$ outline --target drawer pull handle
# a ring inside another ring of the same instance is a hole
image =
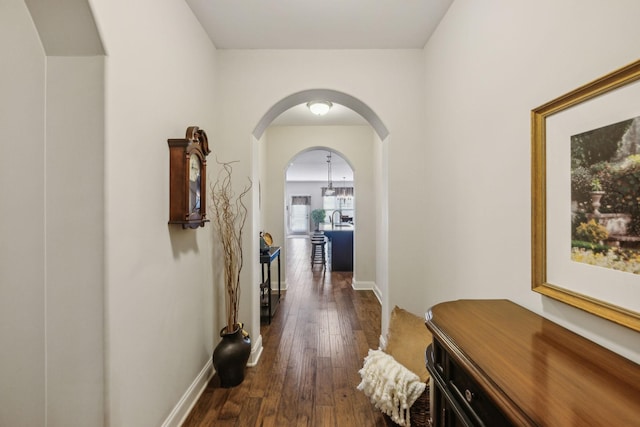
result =
[[[470,390],[466,389],[465,392],[465,397],[468,403],[469,401],[469,403],[473,400],[474,396],[474,395]]]

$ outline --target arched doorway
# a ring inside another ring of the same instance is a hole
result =
[[[259,214],[254,215],[253,227],[256,232],[265,229],[265,222],[269,224],[269,232],[281,243],[285,237],[284,217],[285,213],[285,195],[284,176],[289,161],[297,152],[312,147],[286,147],[298,150],[286,155],[281,152],[265,155],[260,152],[273,141],[270,125],[280,114],[291,108],[309,101],[321,99],[345,106],[360,114],[366,121],[373,152],[371,164],[372,171],[367,178],[366,192],[375,198],[371,203],[371,208],[366,216],[370,222],[358,236],[369,240],[364,244],[357,244],[358,247],[369,248],[372,252],[372,262],[358,263],[374,270],[369,276],[359,276],[358,271],[354,272],[354,289],[373,289],[382,305],[383,327],[387,323],[388,303],[388,256],[387,251],[388,243],[387,162],[387,146],[389,139],[389,133],[382,121],[374,111],[364,103],[351,95],[328,89],[313,89],[295,93],[277,102],[262,116],[252,133],[253,149],[255,162],[253,167],[254,181],[259,183],[260,192],[255,198],[256,205],[261,206]],[[258,299],[252,304],[255,308],[254,330],[259,328]],[[316,143],[311,146],[326,147],[331,145],[323,143]],[[361,176],[358,167],[356,172],[356,185]],[[268,200],[277,200],[277,203],[268,206]],[[253,277],[259,277],[257,267]],[[346,157],[357,158],[357,153]],[[256,354],[260,349],[253,349]]]
[[[284,227],[286,235],[286,253],[292,258],[296,258],[299,252],[307,252],[307,244],[302,245],[299,239],[309,240],[312,235],[322,234],[327,243],[322,256],[324,271],[335,271],[352,272],[356,270],[354,261],[355,247],[354,233],[356,229],[356,201],[354,197],[354,171],[349,161],[334,149],[326,147],[316,147],[297,154],[290,162],[285,174],[285,204]],[[322,219],[317,218],[317,223],[312,218],[312,212],[322,212]],[[336,129],[335,134],[339,135],[341,129]],[[371,252],[370,257],[372,263],[374,258]]]
[[[271,123],[281,114],[294,106],[316,100],[326,100],[347,107],[361,115],[373,128],[379,137],[381,141],[385,141],[389,135],[388,130],[378,115],[368,106],[360,100],[348,94],[330,89],[312,89],[301,91],[288,96],[279,101],[275,104],[264,114],[255,127],[252,134],[259,141],[264,132]]]
[[[310,215],[313,210],[322,209],[326,211],[326,216],[323,222],[330,223],[332,214],[336,211],[341,211],[341,221],[343,217],[345,221],[353,224],[355,215],[354,190],[354,171],[351,163],[338,152],[328,147],[317,147],[305,150],[297,154],[291,160],[285,174],[285,235],[308,235],[315,227]],[[327,195],[328,186],[334,190]]]

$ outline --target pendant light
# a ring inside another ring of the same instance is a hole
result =
[[[335,191],[333,188],[333,186],[331,178],[331,153],[330,150],[328,156],[327,154],[328,175],[328,183],[327,188],[324,194],[326,196],[331,196],[335,195]]]
[[[343,185],[342,189],[341,194],[343,200],[347,198],[346,181],[346,177],[343,176]]]

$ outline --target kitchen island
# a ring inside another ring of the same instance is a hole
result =
[[[334,224],[329,224],[321,223],[319,229],[324,232],[329,241],[329,248],[328,252],[332,271],[353,271],[353,242],[354,226],[348,223]]]

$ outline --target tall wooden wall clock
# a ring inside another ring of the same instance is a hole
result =
[[[210,152],[205,131],[196,126],[191,126],[186,129],[186,139],[168,139],[170,158],[170,195],[169,224],[180,224],[184,229],[202,227],[209,221],[206,217],[206,157]]]

